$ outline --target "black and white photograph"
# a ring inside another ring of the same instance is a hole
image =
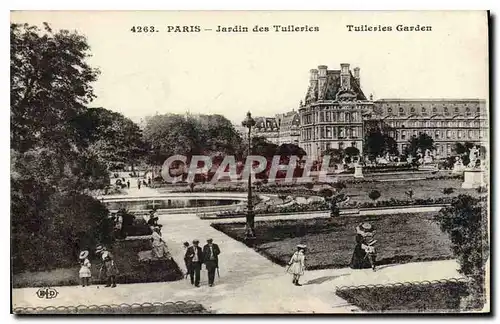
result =
[[[18,315],[128,315],[329,314],[482,314],[491,312],[490,283],[490,168],[490,146],[489,11],[10,11],[10,211],[11,313]]]

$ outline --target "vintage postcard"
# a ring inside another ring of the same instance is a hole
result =
[[[488,30],[490,13],[483,11],[232,11],[12,11],[10,28],[11,168],[11,244],[12,314],[303,314],[490,313],[490,130]]]

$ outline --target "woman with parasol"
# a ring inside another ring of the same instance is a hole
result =
[[[374,244],[378,241],[374,240],[374,236],[375,232],[371,224],[367,223],[362,223],[356,227],[356,243],[350,266],[353,269],[361,269],[372,268],[374,272],[375,270],[376,252],[374,246]]]

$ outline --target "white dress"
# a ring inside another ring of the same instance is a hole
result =
[[[79,277],[82,278],[90,278],[91,276],[91,265],[90,261],[86,258],[83,263],[79,271]]]
[[[294,253],[289,262],[289,267],[287,271],[288,273],[296,275],[302,275],[304,274],[305,266],[305,257],[302,251],[298,251]]]

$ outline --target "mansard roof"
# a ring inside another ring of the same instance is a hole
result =
[[[327,70],[326,77],[326,81],[324,86],[320,90],[319,87],[318,82],[313,82],[309,87],[305,99],[305,103],[308,104],[317,101],[321,97],[325,98],[322,100],[337,100],[336,96],[341,88],[341,80],[340,76],[341,72],[340,70]],[[351,90],[357,95],[356,100],[367,100],[356,78],[349,71],[351,80],[350,81],[351,86]]]

